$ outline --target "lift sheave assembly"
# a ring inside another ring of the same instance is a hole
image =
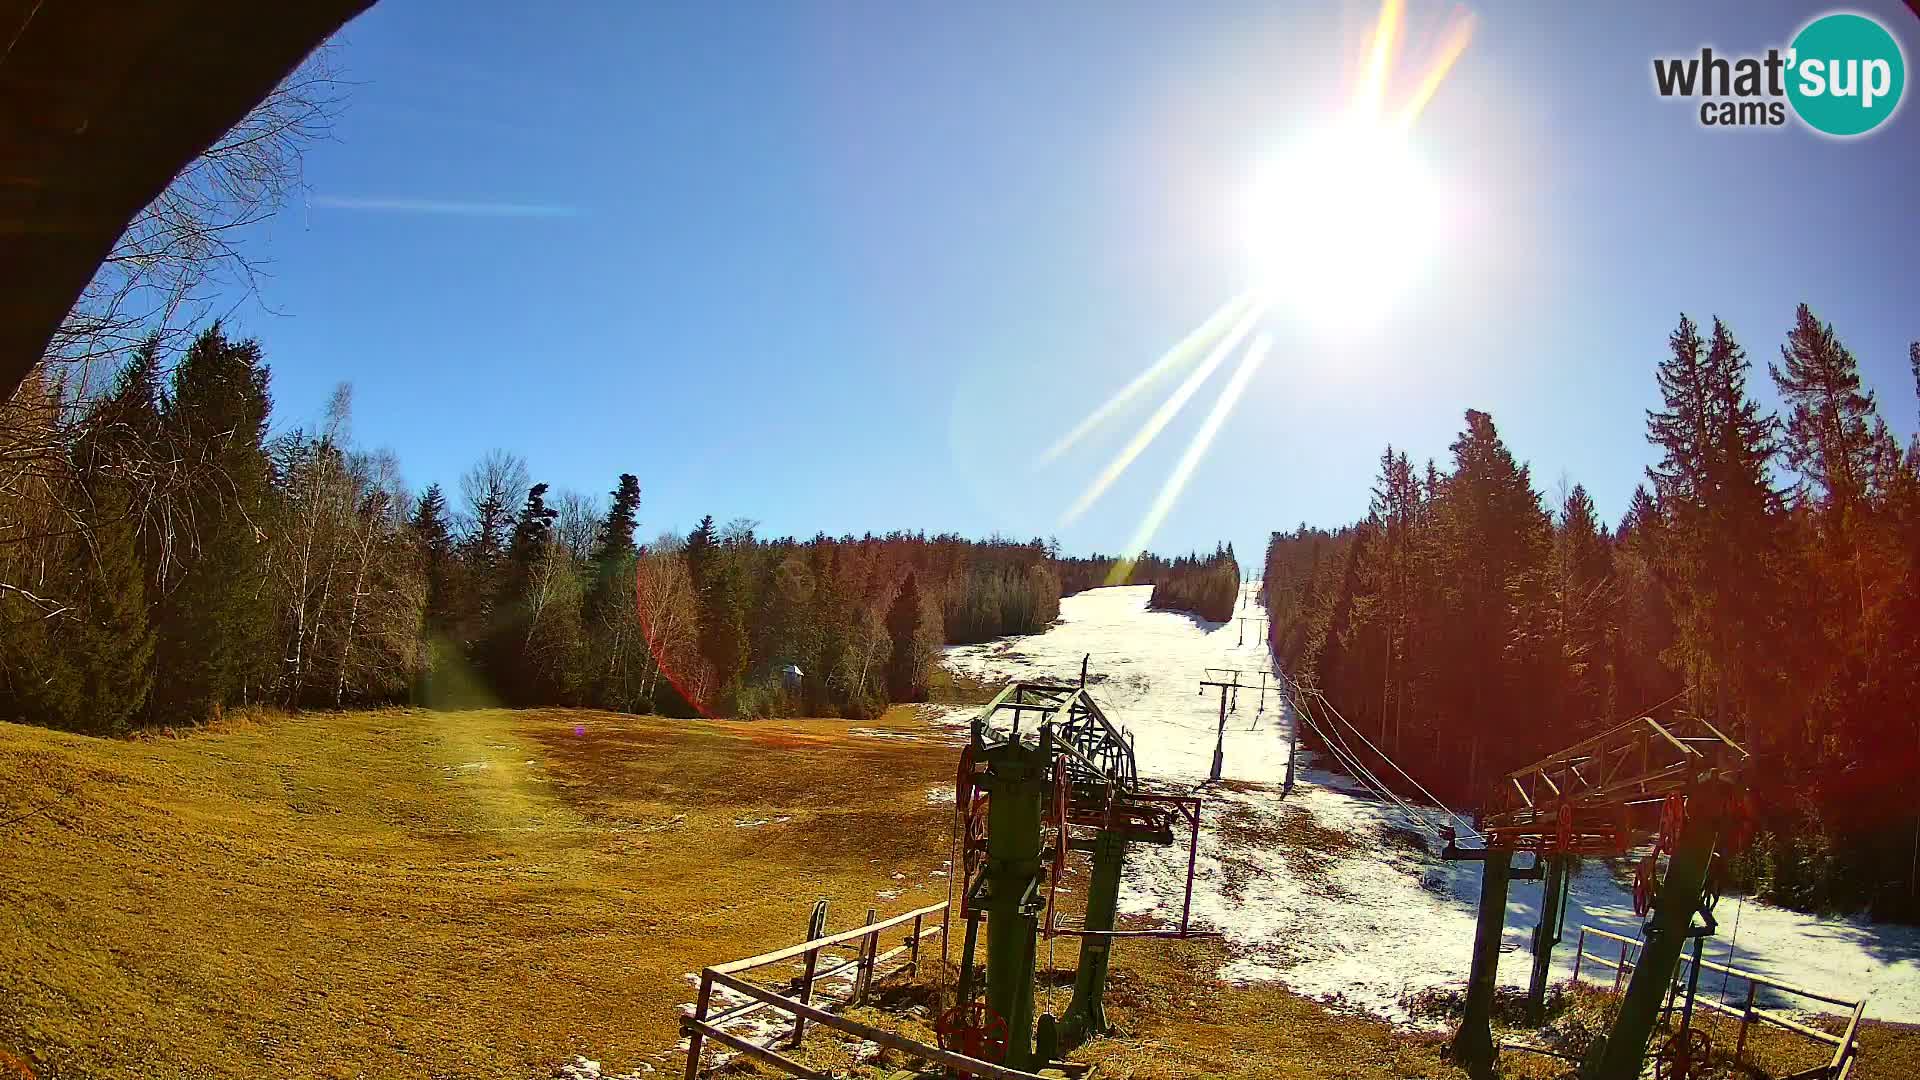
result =
[[[1152,792],[1141,786],[1132,737],[1114,725],[1083,685],[1017,681],[1004,688],[974,719],[956,779],[956,802],[963,852],[959,916],[966,921],[955,1002],[943,1010],[937,1024],[943,1047],[1024,1070],[1066,1064],[1058,1060],[1061,1048],[1107,1030],[1103,998],[1112,946],[1116,937],[1202,937],[1189,925],[1201,801],[1195,796]],[[1118,895],[1129,844],[1172,845],[1183,841],[1188,845],[1188,871],[1180,921],[1174,928],[1115,930]],[[1074,936],[1081,940],[1074,990],[1064,1014],[1035,1016],[1035,979],[1041,937]],[[1082,925],[1068,928],[1057,916],[1058,890],[1072,852],[1089,853],[1092,865]],[[982,921],[986,926],[985,978],[974,976]]]

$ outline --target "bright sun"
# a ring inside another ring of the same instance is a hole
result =
[[[1404,0],[1382,0],[1381,10],[1358,54],[1359,67],[1349,103],[1330,123],[1303,136],[1266,163],[1239,201],[1230,201],[1231,231],[1245,243],[1252,286],[1229,300],[1045,451],[1035,465],[1050,463],[1150,388],[1177,380],[1173,390],[1067,510],[1060,524],[1070,524],[1112,487],[1209,379],[1239,353],[1223,389],[1123,551],[1139,553],[1171,509],[1260,366],[1277,350],[1278,335],[1296,327],[1326,341],[1355,339],[1384,324],[1392,306],[1423,279],[1444,244],[1454,201],[1422,162],[1410,140],[1410,130],[1470,41],[1473,19],[1456,10],[1438,29],[1419,64],[1396,68],[1405,22]],[[1117,580],[1125,577],[1127,561],[1115,564]],[[1269,316],[1286,317],[1289,327],[1275,326]]]
[[[1301,325],[1326,333],[1363,331],[1375,325],[1416,280],[1438,246],[1447,201],[1399,126],[1378,124],[1363,116],[1349,116],[1340,123],[1306,135],[1267,164],[1247,193],[1237,221],[1258,286],[1277,311],[1292,315]]]

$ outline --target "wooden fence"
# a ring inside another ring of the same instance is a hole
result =
[[[1800,1072],[1785,1080],[1847,1080],[1858,1057],[1857,1031],[1864,1012],[1865,999],[1847,999],[1786,983],[1763,975],[1702,959],[1700,968],[1747,980],[1747,991],[1742,1005],[1736,1007],[1703,995],[1695,995],[1694,1004],[1740,1020],[1734,1055],[1736,1062],[1743,1061],[1749,1027],[1756,1021],[1770,1024],[1835,1048],[1829,1064]],[[1618,993],[1637,965],[1641,941],[1593,927],[1582,925],[1572,978],[1578,984],[1583,963],[1599,965],[1614,970],[1613,989]],[[1844,1033],[1837,1035],[1809,1025],[1777,1011],[1757,1005],[1758,990],[1763,986],[1781,993],[1799,996],[1850,1010]],[[1684,953],[1668,992],[1667,1011],[1673,1011],[1677,997],[1685,994],[1685,967],[1694,960]],[[1589,936],[1619,944],[1617,959],[1601,955],[1598,946],[1593,956],[1586,953]]]
[[[705,1041],[709,1039],[780,1069],[793,1077],[828,1080],[829,1074],[808,1067],[770,1047],[722,1030],[723,1025],[768,1008],[793,1016],[793,1026],[785,1041],[789,1047],[799,1047],[809,1022],[837,1030],[920,1059],[989,1080],[1046,1080],[1041,1076],[959,1054],[839,1016],[813,1001],[816,982],[853,970],[853,988],[845,1004],[863,1005],[878,968],[905,953],[909,957],[898,969],[917,972],[922,940],[943,933],[944,924],[934,918],[945,914],[949,905],[944,901],[874,922],[870,914],[866,925],[808,940],[760,955],[703,968],[694,1012],[682,1014],[682,1027],[689,1037],[686,1080],[697,1080]],[[778,990],[756,985],[740,977],[743,972],[801,959],[803,973]],[[858,941],[856,957],[822,971],[818,965],[825,949]],[[713,990],[717,986],[750,1000],[724,1011],[711,1013]],[[911,929],[901,944],[883,952],[879,949],[882,932],[911,923]]]

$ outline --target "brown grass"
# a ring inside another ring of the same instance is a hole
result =
[[[0,860],[0,1049],[20,1055],[40,1078],[494,1077],[535,1080],[578,1053],[616,1070],[679,1070],[677,1008],[695,994],[687,972],[800,939],[814,899],[831,898],[834,928],[945,898],[949,807],[927,801],[928,789],[951,783],[952,749],[907,706],[864,725],[837,721],[701,722],[569,711],[379,712],[239,717],[192,737],[107,742],[0,723],[0,822]],[[1121,1030],[1076,1052],[1108,1077],[1455,1077],[1436,1038],[1411,1036],[1267,987],[1229,988],[1212,977],[1223,956],[1219,942],[1129,939],[1118,946],[1108,1003]],[[1307,873],[1352,839],[1285,812],[1277,819],[1229,814],[1222,828],[1285,850],[1294,872]],[[1867,1078],[1920,1075],[1912,1033],[1880,1025],[1867,1032]],[[929,1040],[927,988],[883,983],[879,1009],[859,1014]],[[855,1047],[825,1035],[802,1051],[810,1062],[878,1076],[887,1063],[859,1064]],[[1041,959],[1067,985],[1077,950],[1062,938]],[[853,735],[853,728],[918,738]]]
[[[51,807],[0,832],[0,1045],[26,1055],[42,1077],[390,1076],[541,1077],[576,1052],[620,1068],[671,1064],[677,1006],[693,997],[683,973],[799,936],[817,896],[835,901],[835,925],[851,924],[872,904],[887,912],[944,897],[945,814],[924,796],[951,763],[916,742],[848,736],[843,722],[707,723],[568,712],[430,712],[397,710],[261,720],[248,729],[187,739],[107,742],[0,724],[0,821],[50,802]],[[900,899],[877,900],[880,888],[904,889]]]

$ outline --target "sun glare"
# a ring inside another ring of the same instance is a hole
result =
[[[1455,9],[1416,63],[1398,65],[1407,30],[1404,0],[1385,0],[1358,54],[1362,62],[1344,110],[1270,158],[1237,201],[1229,200],[1229,227],[1243,241],[1252,287],[1223,306],[1046,450],[1035,464],[1048,464],[1116,414],[1123,404],[1159,384],[1180,378],[1171,394],[1067,509],[1061,524],[1073,522],[1103,496],[1244,341],[1253,341],[1124,552],[1136,556],[1165,518],[1275,342],[1268,316],[1278,316],[1311,337],[1352,339],[1384,324],[1393,307],[1424,278],[1445,240],[1452,202],[1440,181],[1425,167],[1410,136],[1414,123],[1472,39],[1473,17]]]
[[[1237,219],[1252,274],[1269,303],[1304,326],[1325,333],[1356,333],[1376,326],[1427,265],[1435,249],[1446,208],[1443,196],[1401,129],[1352,114],[1336,125],[1310,134],[1270,161],[1246,194]]]

